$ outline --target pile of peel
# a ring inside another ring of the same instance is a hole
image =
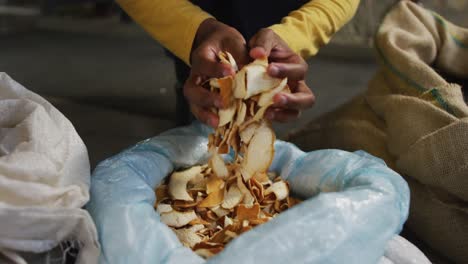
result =
[[[270,220],[283,211],[297,204],[300,201],[290,196],[288,183],[272,172],[267,171],[273,159],[275,135],[270,123],[263,118],[265,111],[273,102],[274,95],[280,92],[289,92],[287,80],[270,77],[267,73],[268,60],[256,60],[239,70],[235,61],[229,53],[218,54],[221,63],[230,64],[236,71],[236,75],[212,80],[206,83],[213,92],[219,93],[226,108],[217,110],[213,109],[220,117],[219,125],[213,134],[209,135],[208,148],[211,156],[208,164],[195,166],[172,174],[165,183],[156,188],[157,200],[155,206],[161,217],[161,221],[170,226],[184,246],[189,247],[202,257],[208,258],[222,251],[227,243],[244,232]],[[234,154],[233,162],[226,164],[220,154],[228,154],[232,150]]]

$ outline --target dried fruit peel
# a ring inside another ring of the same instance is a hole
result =
[[[228,76],[217,80],[218,81],[220,92],[221,99],[224,105],[227,106],[231,104],[232,98],[233,89],[234,81],[232,77],[233,76]]]
[[[225,209],[232,209],[236,206],[242,201],[243,197],[243,195],[239,188],[238,189],[237,184],[233,184],[229,189],[221,206]]]
[[[282,80],[280,79],[270,77],[267,72],[267,66],[264,65],[263,62],[255,62],[252,64],[248,65],[244,68],[246,72],[245,74],[246,84],[246,94],[243,99],[247,99],[260,93],[268,91],[276,87],[280,84]]]
[[[195,166],[186,170],[174,173],[171,175],[171,179],[169,183],[169,193],[173,199],[188,201],[193,201],[193,199],[186,190],[187,183],[201,173],[201,166]]]
[[[193,210],[185,212],[181,212],[173,210],[167,213],[161,213],[160,215],[161,221],[169,226],[174,227],[181,227],[186,225],[192,221],[193,220],[198,218],[194,211]]]
[[[219,190],[210,194],[203,200],[198,204],[198,207],[213,207],[218,206],[223,202],[224,198],[224,190]]]
[[[242,175],[245,181],[249,180],[251,177],[257,173],[266,172],[268,169],[273,159],[274,153],[274,146],[275,136],[273,131],[266,122],[262,122],[255,132],[248,146],[247,151],[243,160],[241,164],[242,169]]]
[[[236,105],[233,104],[227,108],[223,109],[221,109],[218,111],[219,119],[219,123],[218,125],[219,127],[224,126],[230,122],[231,122],[237,110]]]
[[[266,72],[269,62],[265,59],[255,61],[238,71],[237,64],[229,53],[218,54],[221,63],[231,64],[237,75],[208,81],[212,91],[219,92],[224,104],[229,107],[217,111],[220,118],[220,123],[214,134],[210,134],[208,146],[211,157],[207,165],[193,167],[182,172],[174,172],[167,182],[156,189],[157,200],[154,206],[161,215],[161,220],[172,228],[183,245],[189,247],[201,257],[208,258],[222,251],[227,243],[256,226],[267,222],[283,211],[298,203],[297,199],[289,197],[289,185],[273,172],[267,172],[273,158],[275,135],[270,123],[263,119],[264,112],[273,102],[273,98],[278,92],[288,92],[287,79],[276,79],[268,76]],[[228,153],[231,149],[235,151],[235,157],[232,163],[226,164],[219,154]]]
[[[215,152],[213,153],[209,163],[210,166],[213,170],[216,176],[220,178],[224,178],[228,176],[229,174],[228,170],[222,158]]]

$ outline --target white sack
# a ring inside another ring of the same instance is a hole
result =
[[[39,253],[50,250],[63,241],[79,242],[80,248],[78,263],[92,264],[97,262],[99,251],[96,229],[87,211],[81,209],[89,199],[90,168],[87,149],[71,123],[62,114],[43,98],[26,89],[4,73],[0,73],[0,252],[9,252],[22,251]]]
[[[427,257],[414,245],[402,237],[397,235],[387,243],[385,250],[384,256],[380,260],[379,264],[429,264],[431,263]]]

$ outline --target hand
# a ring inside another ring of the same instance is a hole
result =
[[[211,78],[218,78],[236,74],[233,68],[229,65],[219,62],[217,55],[219,51],[226,51],[232,54],[238,65],[240,67],[248,63],[250,59],[247,51],[246,42],[242,35],[235,29],[224,24],[214,19],[206,19],[200,26],[197,32],[193,45],[190,58],[192,65],[190,75],[184,85],[184,94],[188,101],[191,110],[197,119],[213,127],[217,127],[219,120],[218,116],[211,111],[212,108],[223,108],[222,102],[219,96],[202,87],[201,84],[204,80]]]
[[[250,52],[250,56],[254,59],[268,57],[270,63],[267,71],[270,76],[280,78],[288,77],[288,84],[291,90],[292,94],[284,93],[280,93],[274,96],[274,103],[267,111],[265,115],[268,119],[280,122],[288,122],[298,118],[302,110],[312,107],[315,101],[315,97],[310,89],[305,82],[305,77],[308,67],[307,63],[300,56],[290,49],[288,45],[271,29],[261,29],[258,33],[251,38],[249,42]]]

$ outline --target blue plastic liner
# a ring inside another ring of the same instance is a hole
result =
[[[382,160],[360,151],[354,153],[338,150],[323,150],[306,153],[291,144],[280,141],[275,142],[275,157],[270,169],[278,173],[290,183],[293,195],[306,200],[281,214],[269,222],[259,226],[233,240],[221,253],[206,261],[181,244],[173,232],[163,223],[153,207],[155,200],[154,188],[174,170],[207,162],[207,136],[212,130],[199,123],[195,123],[190,126],[174,129],[142,142],[99,164],[92,176],[91,199],[87,207],[97,226],[101,245],[100,263],[119,264],[140,263],[241,263],[245,264],[298,263],[343,263],[354,264],[377,263],[383,253],[387,242],[400,231],[407,217],[409,208],[409,189],[402,177],[387,167]]]

